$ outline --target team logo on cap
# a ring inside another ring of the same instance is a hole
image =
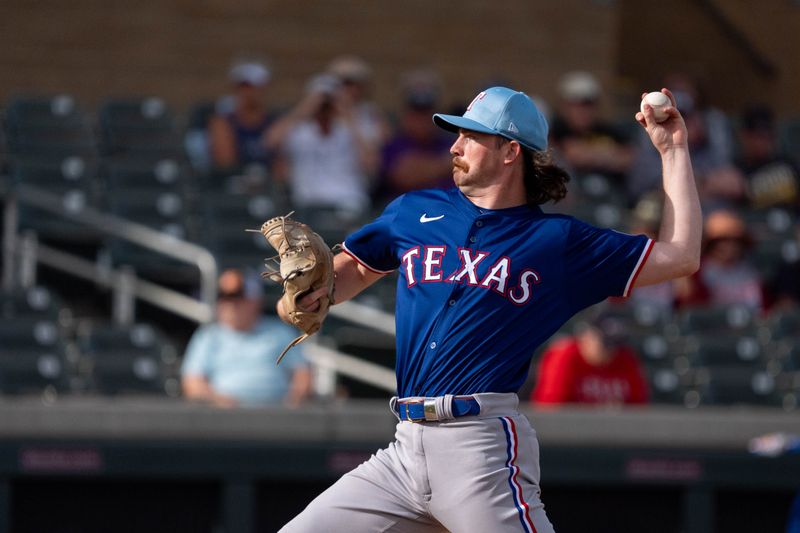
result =
[[[481,100],[486,96],[486,92],[482,91],[476,96],[468,106],[466,110],[466,111],[470,111],[475,103],[480,100]]]

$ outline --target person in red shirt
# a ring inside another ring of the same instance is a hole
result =
[[[596,404],[642,404],[648,402],[649,392],[637,355],[632,348],[624,344],[625,325],[617,318],[601,314],[592,320],[578,325],[575,336],[555,341],[544,353],[539,366],[536,385],[531,396],[531,401],[538,404],[556,404],[573,403]]]

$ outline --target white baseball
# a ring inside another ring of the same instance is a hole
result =
[[[644,104],[646,103],[650,105],[653,111],[655,121],[659,123],[664,121],[668,118],[668,114],[664,111],[665,107],[672,105],[672,104],[668,96],[660,92],[650,92],[644,96],[641,102],[640,108],[643,114],[644,112]]]

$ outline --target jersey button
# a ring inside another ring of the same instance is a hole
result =
[[[483,226],[483,221],[480,221],[480,220],[476,222],[476,226],[480,228],[481,227]]]
[[[469,240],[471,243],[475,243],[477,239],[476,238],[475,236],[471,236],[470,235]]]
[[[451,306],[454,306],[456,304],[456,300],[455,299],[451,299],[449,302],[450,307]]]
[[[436,342],[431,342],[429,346],[431,350],[432,349],[435,349],[437,346]]]

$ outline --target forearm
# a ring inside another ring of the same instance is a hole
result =
[[[335,303],[339,303],[349,300],[371,285],[383,276],[383,275],[370,270],[356,261],[353,257],[345,253],[341,253],[334,258],[335,283],[334,299]]]
[[[197,401],[206,402],[221,406],[233,406],[237,403],[234,398],[219,394],[213,389],[207,379],[201,376],[190,376],[182,378],[182,386],[184,397],[190,400]]]
[[[665,196],[661,224],[658,241],[661,246],[669,246],[672,254],[681,259],[686,270],[685,274],[693,272],[699,265],[702,234],[702,213],[688,148],[684,146],[676,146],[662,153],[663,184]]]

